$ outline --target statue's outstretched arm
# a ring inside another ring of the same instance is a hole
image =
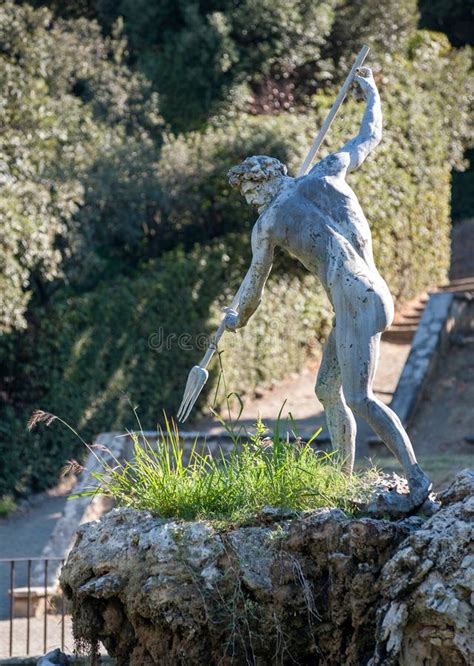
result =
[[[238,315],[229,311],[226,316],[225,321],[227,330],[233,330],[245,326],[260,304],[265,284],[272,267],[274,249],[274,245],[266,231],[262,229],[261,223],[258,221],[255,226],[252,233],[252,263],[244,279],[238,306]]]
[[[371,71],[369,67],[364,67],[359,70],[359,75],[355,77],[367,100],[367,104],[362,121],[360,130],[357,136],[344,145],[335,155],[342,157],[347,167],[347,171],[351,171],[359,167],[369,154],[378,144],[382,137],[382,114],[379,94]]]

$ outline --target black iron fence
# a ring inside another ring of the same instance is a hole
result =
[[[37,654],[40,647],[45,654],[48,650],[48,615],[55,614],[54,647],[65,648],[66,620],[65,600],[62,592],[56,582],[58,573],[64,562],[64,558],[50,558],[22,558],[0,559],[0,566],[3,570],[1,578],[3,583],[0,593],[4,599],[0,599],[0,624],[4,626],[1,632],[2,652],[0,656],[21,657],[30,655],[32,648],[32,637],[34,637],[34,649]],[[5,622],[9,624],[6,632]]]

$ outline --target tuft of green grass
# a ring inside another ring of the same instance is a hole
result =
[[[93,475],[98,485],[82,494],[91,495],[102,494],[113,498],[117,505],[147,510],[160,517],[190,520],[205,519],[242,521],[250,518],[266,506],[291,510],[296,512],[323,507],[339,508],[350,514],[356,513],[355,500],[360,500],[366,493],[375,470],[367,470],[348,477],[342,470],[342,461],[334,454],[315,450],[311,443],[317,433],[307,442],[292,442],[280,436],[279,420],[272,439],[263,437],[267,428],[260,422],[256,424],[256,434],[250,437],[232,433],[232,451],[213,456],[205,444],[199,448],[196,440],[189,452],[181,441],[177,425],[165,418],[165,431],[161,433],[156,444],[151,444],[142,433],[129,433],[133,440],[133,458],[123,463],[115,460],[111,463],[102,458],[103,469]]]

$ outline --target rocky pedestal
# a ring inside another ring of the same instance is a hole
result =
[[[377,637],[375,654],[369,666],[394,666],[401,664],[408,666],[455,666],[474,663],[474,491],[474,474],[467,470],[458,475],[448,490],[438,496],[442,508],[403,542],[383,568],[380,601],[377,613]]]
[[[265,511],[249,526],[216,526],[204,521],[187,523],[154,518],[150,514],[126,509],[114,510],[100,521],[81,526],[76,543],[61,576],[61,584],[70,601],[76,639],[93,647],[100,640],[121,665],[281,664],[370,665],[441,666],[474,663],[471,595],[473,590],[472,520],[474,516],[474,474],[465,470],[441,498],[442,506],[431,518],[411,517],[396,522],[368,517],[351,519],[339,510],[315,510],[293,519],[279,511]]]

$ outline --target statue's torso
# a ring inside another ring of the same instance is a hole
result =
[[[371,289],[389,296],[387,286],[376,269],[373,259],[370,228],[356,196],[342,175],[328,175],[328,171],[315,169],[310,175],[297,179],[287,179],[275,200],[261,217],[261,223],[275,244],[286,249],[300,260],[307,269],[318,276],[331,299],[333,289]]]

